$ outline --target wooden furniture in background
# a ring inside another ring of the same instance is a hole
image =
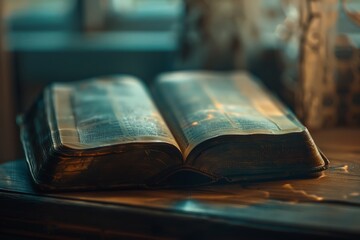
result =
[[[18,134],[16,130],[15,115],[15,98],[14,100],[12,81],[10,75],[10,67],[9,54],[5,50],[5,26],[3,18],[4,14],[4,0],[0,0],[0,117],[0,162],[7,160],[14,159],[16,155],[17,137]]]

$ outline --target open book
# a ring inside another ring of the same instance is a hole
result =
[[[328,161],[318,150],[306,128],[297,120],[295,116],[274,97],[256,80],[245,72],[233,72],[227,73],[194,71],[165,73],[158,77],[150,90],[139,80],[130,76],[115,76],[81,81],[73,83],[56,83],[47,87],[29,111],[24,115],[20,124],[22,141],[32,177],[37,184],[44,189],[95,189],[119,187],[159,187],[195,185],[219,182],[247,181],[280,178],[309,176],[326,168]]]

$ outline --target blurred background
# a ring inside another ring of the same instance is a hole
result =
[[[65,82],[112,74],[132,74],[150,84],[158,74],[168,71],[190,69],[203,69],[223,71],[243,69],[249,71],[263,81],[265,85],[296,113],[306,126],[312,129],[337,126],[360,125],[360,1],[312,0],[177,0],[0,0],[0,162],[23,157],[15,118],[29,107],[44,86],[52,82]]]

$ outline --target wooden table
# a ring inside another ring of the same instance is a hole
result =
[[[360,129],[333,129],[312,133],[315,141],[331,162],[329,169],[316,179],[281,180],[281,181],[220,185],[186,189],[166,190],[130,190],[98,192],[75,192],[44,194],[36,190],[33,186],[24,160],[13,161],[0,165],[0,230],[4,237],[23,237],[59,239],[68,238],[74,239],[85,238],[103,239],[122,238],[192,238],[222,238],[237,239],[243,237],[247,239],[302,239],[309,236],[326,239],[360,239]]]

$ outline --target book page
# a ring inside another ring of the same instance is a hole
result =
[[[268,93],[262,85],[245,73],[228,73],[196,72],[179,72],[161,75],[156,84],[156,91],[162,111],[170,113],[165,115],[174,132],[178,142],[186,158],[196,145],[204,141],[218,136],[229,135],[274,134],[282,134],[292,132],[299,132],[304,130],[303,126],[292,117],[293,115],[287,110],[273,97]]]
[[[83,149],[98,148],[117,144],[149,142],[164,142],[177,146],[177,143],[151,99],[142,83],[133,77],[125,76],[104,79],[86,80],[81,82],[65,84],[56,84],[52,86],[53,119],[51,128],[58,131],[61,144],[70,148],[77,149]]]

